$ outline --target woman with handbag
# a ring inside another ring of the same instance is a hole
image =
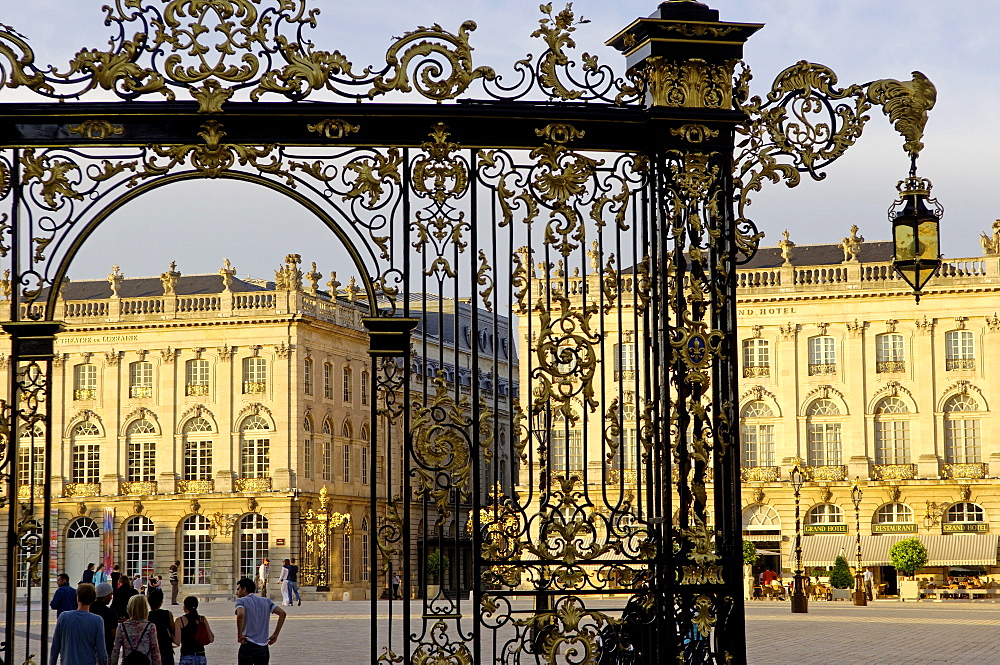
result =
[[[184,615],[175,620],[174,637],[174,644],[180,646],[180,665],[207,665],[205,650],[206,645],[214,642],[214,635],[205,617],[199,615],[197,611],[198,603],[197,597],[189,596],[183,600],[183,607]]]
[[[129,601],[127,607],[129,619],[120,623],[116,632],[115,641],[111,657],[109,661],[110,665],[119,665],[119,656],[123,665],[162,665],[155,626],[148,619],[150,609],[146,598],[141,595],[135,595]]]

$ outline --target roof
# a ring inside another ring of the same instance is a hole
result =
[[[844,260],[844,252],[839,244],[817,244],[815,245],[795,245],[791,250],[791,264],[799,266],[840,265]],[[893,257],[893,243],[887,240],[882,241],[862,242],[857,258],[861,263],[890,262]],[[781,248],[775,247],[761,247],[749,262],[737,267],[745,269],[777,268],[785,263],[781,255]]]
[[[193,274],[179,276],[174,292],[178,295],[195,295],[221,293],[223,289],[222,277],[218,274]],[[65,291],[65,300],[73,300],[107,299],[111,297],[112,293],[108,280],[71,280]],[[119,296],[124,298],[159,297],[163,295],[163,285],[159,277],[124,278],[118,290]],[[273,283],[268,282],[266,287],[234,277],[230,290],[234,292],[268,291],[274,289]]]
[[[929,551],[927,567],[952,566],[997,566],[998,535],[994,534],[957,534],[921,534],[917,536]],[[802,539],[803,565],[832,567],[837,556],[843,552],[849,563],[854,561],[856,556],[856,537],[852,535],[809,535]],[[892,545],[900,540],[915,537],[907,534],[882,534],[874,536],[862,536],[862,566],[891,565],[888,552]]]

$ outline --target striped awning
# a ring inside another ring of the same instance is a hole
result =
[[[998,566],[998,536],[994,534],[922,534],[918,537],[928,550],[928,567],[949,566]],[[848,535],[815,535],[802,538],[803,566],[815,566],[832,567],[837,556],[843,554],[851,564],[856,559],[856,537]],[[892,545],[901,540],[912,537],[904,534],[886,534],[874,536],[861,536],[863,566],[891,566],[888,552]]]

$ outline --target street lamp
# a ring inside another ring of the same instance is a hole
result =
[[[791,598],[791,613],[808,613],[808,600],[803,588],[801,534],[800,507],[800,492],[805,480],[804,474],[797,464],[788,474],[794,491],[795,507],[795,570],[793,590]]]
[[[857,561],[855,579],[854,602],[854,606],[867,606],[867,600],[864,588],[862,569],[862,558],[860,524],[860,506],[863,496],[863,492],[860,485],[860,479],[856,477],[852,487],[851,494],[852,501],[855,509],[856,525],[856,557]]]
[[[930,198],[931,183],[928,179],[916,177],[915,161],[908,177],[897,184],[899,197],[889,209],[889,218],[892,224],[894,250],[893,267],[912,289],[915,300],[919,303],[921,289],[941,265],[940,249],[939,221],[943,213],[943,208],[936,199]]]

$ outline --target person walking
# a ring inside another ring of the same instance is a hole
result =
[[[148,596],[150,610],[148,619],[156,628],[157,639],[159,644],[160,655],[163,665],[174,665],[175,661],[173,649],[174,627],[174,617],[170,611],[162,608],[164,597],[162,589],[154,589]]]
[[[110,576],[113,589],[117,590],[121,581],[122,575],[119,564],[115,564],[112,569]]]
[[[135,574],[132,582],[132,586],[136,593],[142,593],[143,589],[143,582],[141,574]]]
[[[113,650],[116,633],[119,623],[119,616],[109,605],[112,599],[113,593],[110,583],[102,583],[96,587],[97,600],[90,607],[90,612],[101,617],[104,624],[104,634],[106,650],[110,654]]]
[[[171,605],[178,605],[177,601],[179,592],[179,575],[180,561],[176,560],[169,568],[169,574],[168,576],[171,587]]]
[[[267,584],[269,573],[269,559],[265,557],[260,565],[258,569],[258,576],[257,584],[260,590],[259,592],[261,596],[267,596]]]
[[[86,568],[83,572],[81,577],[80,584],[93,584],[94,571],[95,563],[89,563]]]
[[[92,584],[80,584],[76,590],[77,609],[63,612],[58,618],[52,637],[49,662],[55,665],[60,658],[63,665],[107,665],[107,653],[103,636],[103,625],[100,617],[90,613],[90,606],[96,599],[96,590]]]
[[[137,595],[130,598],[127,609],[130,618],[119,625],[109,665],[119,665],[119,657],[123,656],[127,665],[131,653],[136,652],[147,657],[150,665],[162,665],[156,628],[148,619],[149,613],[149,605],[147,599],[141,595]]]
[[[77,610],[77,605],[76,590],[69,585],[69,576],[64,573],[57,576],[57,588],[50,602],[50,609],[57,611],[57,617],[66,611]]]
[[[269,665],[269,646],[275,644],[286,617],[286,613],[281,607],[277,606],[267,597],[255,595],[257,588],[253,580],[243,578],[237,582],[236,616],[237,620],[237,640],[240,645],[238,656],[238,665]],[[274,632],[268,635],[269,616],[273,613],[278,617]]]
[[[127,617],[127,606],[130,599],[138,593],[127,576],[123,576],[122,582],[118,588],[113,591],[113,598],[111,604],[111,608],[116,614],[119,619],[123,619]]]
[[[105,570],[105,563],[99,563],[94,573],[92,579],[92,583],[96,586],[110,581],[108,576]]]
[[[401,580],[400,576],[398,572],[394,572],[391,579],[392,599],[401,599],[399,592],[399,588]]]
[[[873,573],[869,568],[865,568],[862,575],[863,579],[865,593],[868,600],[874,600],[873,593],[873,581],[874,577]]]
[[[282,599],[282,606],[290,606],[291,602],[288,583],[288,568],[290,565],[290,559],[284,559],[279,579],[279,587]]]
[[[299,592],[299,588],[297,580],[299,569],[295,559],[291,559],[291,562],[288,568],[289,602],[291,603],[293,595],[297,601],[298,605],[301,606],[301,597]]]
[[[184,615],[175,619],[173,640],[175,644],[180,646],[180,665],[206,665],[205,645],[214,642],[215,637],[208,623],[207,618],[200,616],[197,610],[199,603],[198,598],[194,596],[189,596],[184,599],[183,606]],[[203,641],[199,642],[199,635]]]

